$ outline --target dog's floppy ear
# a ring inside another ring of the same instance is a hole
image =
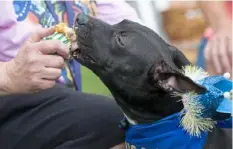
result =
[[[168,65],[166,62],[162,61],[161,62],[154,64],[148,72],[149,82],[155,87],[157,87],[162,89],[165,91],[176,91],[181,93],[188,92],[192,91],[198,94],[205,92],[206,90],[205,88],[197,84],[189,78],[187,77],[178,70],[175,69]]]
[[[171,45],[168,45],[168,47],[172,54],[173,61],[177,67],[177,68],[181,69],[183,66],[189,65],[191,64],[189,60],[185,57],[183,53],[175,47]]]

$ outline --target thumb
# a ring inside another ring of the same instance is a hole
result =
[[[53,26],[54,27],[46,28],[40,28],[30,37],[28,41],[31,42],[37,42],[41,40],[43,38],[53,34],[55,31],[55,27]]]

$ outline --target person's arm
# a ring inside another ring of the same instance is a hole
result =
[[[28,21],[17,21],[17,16],[15,13],[15,12],[12,1],[0,1],[0,7],[1,5],[0,14],[5,14],[0,16],[0,22],[0,61],[9,61],[15,57],[20,47],[29,37],[32,33],[32,32],[36,30],[34,24],[28,23]]]
[[[0,94],[1,96],[4,92],[5,95],[5,90],[7,82],[6,83],[7,78],[5,77],[7,77],[6,72],[6,66],[7,62],[0,62],[0,71],[1,69],[0,78]]]
[[[213,31],[213,35],[210,37],[207,45],[204,51],[206,62],[207,71],[213,75],[218,74],[222,74],[226,72],[232,72],[232,21],[230,16],[227,10],[225,5],[225,1],[208,1],[204,2],[200,1],[198,3],[210,27]]]
[[[226,8],[225,6],[225,2],[223,1],[198,1],[198,3],[208,23],[213,29],[214,31],[218,31],[218,30],[223,28],[224,27],[231,25],[231,20],[228,13]]]
[[[3,7],[0,10],[0,14],[4,14],[5,15],[1,15],[0,20],[0,66],[0,95],[6,94],[6,87],[7,81],[6,66],[8,62],[6,61],[9,61],[16,56],[16,54],[20,46],[20,42],[21,42],[26,38],[28,30],[25,30],[25,34],[23,34],[23,31],[19,29],[21,25],[17,24],[16,19],[16,17],[12,1],[7,2],[5,1],[0,1],[0,5]]]

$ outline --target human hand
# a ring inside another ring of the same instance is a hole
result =
[[[208,67],[212,66],[213,68],[212,69],[210,68],[212,72],[215,72],[219,74],[222,74],[226,72],[232,72],[232,28],[231,24],[221,28],[220,30],[216,31],[214,37],[210,39],[205,50],[205,57],[207,65],[207,67]]]
[[[54,86],[56,81],[61,75],[61,70],[64,65],[64,59],[68,57],[69,50],[61,41],[55,40],[41,40],[41,39],[54,33],[56,28],[52,28],[46,29],[43,28],[39,30],[26,41],[19,51],[17,55],[14,59],[7,63],[5,68],[6,76],[6,84],[4,90],[9,93],[29,93],[41,90],[50,88]],[[57,53],[57,55],[49,55],[54,53]]]

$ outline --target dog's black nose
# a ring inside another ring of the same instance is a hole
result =
[[[76,18],[76,23],[80,25],[85,25],[88,21],[88,16],[83,13],[79,13]]]

